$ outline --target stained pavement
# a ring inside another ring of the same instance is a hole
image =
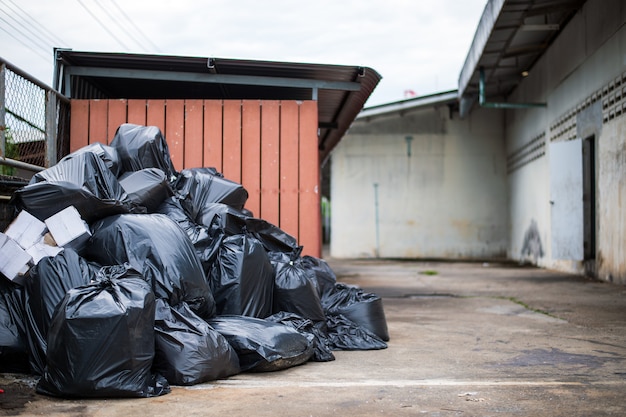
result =
[[[274,373],[242,374],[224,380],[188,387],[173,387],[171,394],[149,399],[65,400],[38,395],[28,386],[34,380],[17,375],[1,375],[0,415],[108,416],[129,415],[196,416],[496,416],[626,416],[626,287],[595,281],[584,277],[506,263],[463,263],[380,260],[327,260],[341,282],[357,285],[382,297],[391,339],[386,350],[335,352],[335,362],[310,363]],[[5,407],[21,386],[21,397]]]

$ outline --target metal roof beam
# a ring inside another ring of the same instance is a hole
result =
[[[480,67],[479,70],[479,103],[481,107],[491,108],[508,109],[532,108],[541,107],[547,107],[547,103],[522,103],[500,102],[487,102],[485,95],[485,79],[484,68]]]
[[[548,48],[549,44],[546,42],[543,43],[523,45],[513,48],[509,48],[504,51],[501,58],[510,58],[530,54],[534,54],[542,51]]]
[[[75,66],[66,66],[64,69],[67,76],[101,77],[135,79],[143,79],[163,81],[191,82],[221,84],[253,85],[277,87],[302,88],[311,89],[316,96],[318,89],[350,91],[360,91],[361,85],[357,82],[320,80],[279,77],[257,76],[238,75],[168,71],[109,68],[98,68]]]

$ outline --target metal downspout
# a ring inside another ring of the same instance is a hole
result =
[[[373,183],[374,191],[374,195],[375,217],[375,236],[376,242],[375,253],[375,257],[378,258],[380,257],[380,245],[379,226],[380,228],[379,221],[379,202],[378,189],[379,183]]]

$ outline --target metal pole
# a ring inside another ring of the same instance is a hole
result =
[[[378,189],[379,183],[373,183],[374,188],[375,210],[375,231],[376,245],[375,254],[376,258],[380,257],[380,252],[379,229],[379,210],[378,193]]]
[[[6,96],[6,87],[5,83],[6,79],[6,65],[4,62],[0,62],[0,156],[5,157],[6,147],[6,137],[5,133],[6,127],[5,120]]]
[[[34,172],[39,172],[45,169],[39,166],[19,161],[11,159],[5,158],[4,156],[0,156],[0,165],[5,165],[18,168],[23,169]]]
[[[46,109],[45,130],[46,146],[45,167],[51,167],[57,163],[57,112],[57,105],[56,94],[48,90],[46,93]]]

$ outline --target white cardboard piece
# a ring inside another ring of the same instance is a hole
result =
[[[0,272],[10,280],[15,281],[28,272],[32,258],[20,245],[4,233],[0,233]]]
[[[75,206],[70,206],[65,209],[46,219],[45,223],[57,246],[70,248],[78,250],[84,245],[91,235],[89,228],[85,221],[81,217]]]
[[[41,241],[34,244],[34,245],[27,249],[27,253],[32,257],[34,265],[37,265],[42,258],[50,256],[54,257],[64,249],[62,247],[47,245],[42,239]]]
[[[46,224],[29,213],[25,210],[22,210],[6,229],[5,234],[15,241],[24,249],[28,249],[40,240],[47,230]]]

